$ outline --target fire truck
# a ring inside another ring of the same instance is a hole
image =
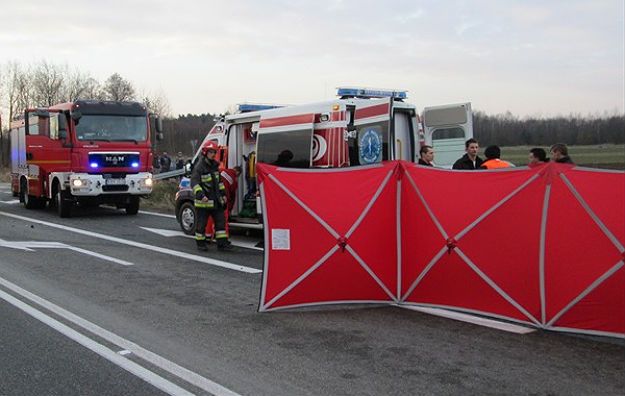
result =
[[[60,217],[70,217],[75,205],[85,206],[111,204],[119,208],[125,208],[127,214],[134,215],[139,211],[140,196],[151,193],[153,181],[151,172],[152,160],[151,137],[162,138],[161,120],[155,114],[150,114],[144,105],[136,102],[78,100],[45,108],[26,109],[23,118],[12,122],[10,131],[11,147],[11,177],[12,191],[27,209],[44,208],[47,202],[56,209]]]
[[[451,168],[454,161],[463,155],[465,141],[473,136],[471,105],[467,103],[428,107],[420,115],[414,105],[406,102],[407,95],[406,91],[346,87],[337,89],[337,99],[324,102],[292,106],[241,105],[237,114],[229,115],[214,125],[202,143],[212,140],[222,147],[217,158],[229,169],[239,164],[244,170],[238,185],[237,199],[230,217],[231,225],[249,228],[261,228],[255,181],[255,161],[284,167],[309,168],[332,168],[374,164],[382,161],[400,159],[417,162],[421,145],[431,145],[436,150],[436,166]],[[183,231],[192,235],[194,220],[193,198],[189,187],[183,184],[176,197],[176,215]],[[193,161],[200,155],[198,150]]]

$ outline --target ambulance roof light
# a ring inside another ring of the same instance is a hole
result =
[[[383,98],[387,97],[394,98],[400,100],[407,98],[407,91],[394,90],[378,89],[365,88],[353,87],[338,87],[337,90],[337,96],[344,98],[364,98],[368,99],[373,98]]]
[[[239,104],[238,107],[238,113],[244,113],[256,111],[266,110],[279,108],[284,106],[277,105],[257,104]]]

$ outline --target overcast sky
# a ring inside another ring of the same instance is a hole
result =
[[[367,0],[160,1],[110,0],[61,1],[0,0],[0,65],[10,61],[32,63],[44,60],[77,68],[103,81],[115,71],[133,83],[139,92],[165,94],[174,114],[221,112],[236,103],[247,102],[294,104],[322,101],[334,97],[335,87],[349,85],[409,90],[409,102],[422,106],[471,101],[473,108],[496,114],[508,110],[519,115],[624,112],[624,0],[505,1]]]

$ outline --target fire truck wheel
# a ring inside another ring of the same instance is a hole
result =
[[[135,215],[138,213],[140,205],[140,198],[137,196],[131,196],[129,199],[128,205],[127,203],[125,209],[127,215]]]
[[[28,194],[28,189],[26,184],[23,180],[20,187],[21,202],[22,201],[26,209],[35,209],[43,207],[45,205],[45,201],[32,195]]]
[[[186,235],[195,235],[195,210],[194,206],[192,202],[185,202],[180,206],[178,218],[180,223],[181,228]]]
[[[55,205],[58,215],[62,218],[66,218],[71,217],[72,201],[68,199],[68,193],[64,191],[57,191],[55,198]]]

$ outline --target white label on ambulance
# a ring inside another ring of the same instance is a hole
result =
[[[290,250],[290,229],[272,229],[272,250]]]

